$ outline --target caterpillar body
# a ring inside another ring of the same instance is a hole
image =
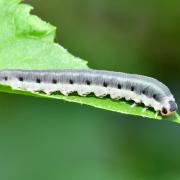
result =
[[[0,70],[0,84],[10,85],[12,88],[25,90],[34,92],[37,91],[42,91],[47,94],[50,94],[58,91],[64,95],[68,95],[73,92],[77,92],[81,96],[86,96],[91,93],[93,93],[98,97],[103,97],[110,94],[110,98],[115,99],[119,99],[124,98],[127,100],[132,100],[136,103],[143,103],[147,107],[152,107],[156,112],[160,112],[162,115],[167,116],[173,113],[177,110],[177,105],[173,96],[167,86],[157,80],[153,78],[141,75],[123,73],[121,72],[116,72],[100,70],[95,70],[89,69],[85,70],[75,69],[66,69],[62,70]]]

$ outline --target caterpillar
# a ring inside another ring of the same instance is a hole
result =
[[[103,97],[109,95],[111,99],[115,99],[118,100],[125,97],[125,100],[130,100],[134,101],[133,107],[137,104],[141,103],[145,105],[145,108],[151,107],[155,110],[157,114],[160,113],[164,116],[169,116],[177,110],[177,105],[173,96],[167,86],[157,80],[153,78],[141,75],[118,72],[100,70],[86,69],[88,70],[74,69],[64,69],[62,70],[0,70],[0,84],[10,85],[12,88],[25,90],[33,92],[38,91],[42,91],[47,94],[50,94],[57,91],[61,93],[66,96],[74,92],[81,96],[86,96],[91,93],[94,93],[96,97]]]

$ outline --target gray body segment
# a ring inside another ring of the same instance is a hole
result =
[[[92,70],[90,69],[86,70],[67,69],[63,70],[0,70],[0,82],[11,81],[19,81],[28,83],[32,83],[53,85],[57,84],[72,85],[78,85],[77,87],[83,86],[84,87],[91,87],[91,86],[99,88],[107,88],[111,89],[116,90],[116,94],[120,93],[118,97],[123,96],[121,93],[123,90],[128,92],[132,92],[140,97],[143,96],[140,101],[144,104],[143,100],[145,97],[153,100],[158,103],[162,105],[159,109],[163,106],[168,103],[165,101],[175,101],[168,87],[156,79],[145,76],[133,74],[100,70]],[[107,92],[103,95],[111,94]],[[133,98],[123,97],[127,99],[131,99]],[[125,93],[124,97],[129,95]],[[157,106],[154,110],[158,110]],[[148,105],[153,106],[151,103]]]
[[[12,70],[0,71],[0,80],[6,77],[9,79],[13,78],[11,77],[22,78],[24,82],[25,81],[30,82],[35,82],[39,80],[44,83],[52,83],[53,85],[53,82],[67,84],[71,83],[72,84],[85,84],[101,86],[106,86],[113,87],[119,89],[123,89],[132,90],[138,94],[144,94],[148,97],[153,97],[158,100],[157,101],[161,102],[165,97],[170,96],[171,96],[171,94],[169,90],[166,86],[156,79],[140,75],[130,74],[118,72],[93,70],[82,70],[70,69],[72,70],[66,69],[68,70]]]

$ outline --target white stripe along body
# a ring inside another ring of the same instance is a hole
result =
[[[167,86],[155,79],[146,76],[117,72],[98,70],[94,70],[90,69],[86,70],[68,69],[63,70],[0,70],[0,84],[10,85],[12,88],[25,90],[32,91],[42,91],[48,94],[59,91],[64,95],[68,95],[73,92],[77,92],[81,96],[85,96],[93,92],[97,97],[103,97],[109,94],[112,99],[119,99],[124,98],[127,100],[132,100],[136,103],[143,103],[147,107],[152,107],[157,112],[161,112],[162,115],[169,115],[177,110],[177,106],[174,98]]]

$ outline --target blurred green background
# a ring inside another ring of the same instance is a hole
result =
[[[165,121],[156,121],[102,110],[67,102],[0,93],[0,100],[0,180],[38,180],[43,179],[60,180],[139,180],[180,180],[180,125]],[[25,2],[35,6],[34,14],[58,27],[56,40],[73,54],[89,61],[89,67],[97,69],[102,69],[149,75],[161,80],[169,86],[180,105],[180,87],[179,83],[180,71],[180,16],[178,0],[151,1],[135,0],[90,0],[26,0]]]

